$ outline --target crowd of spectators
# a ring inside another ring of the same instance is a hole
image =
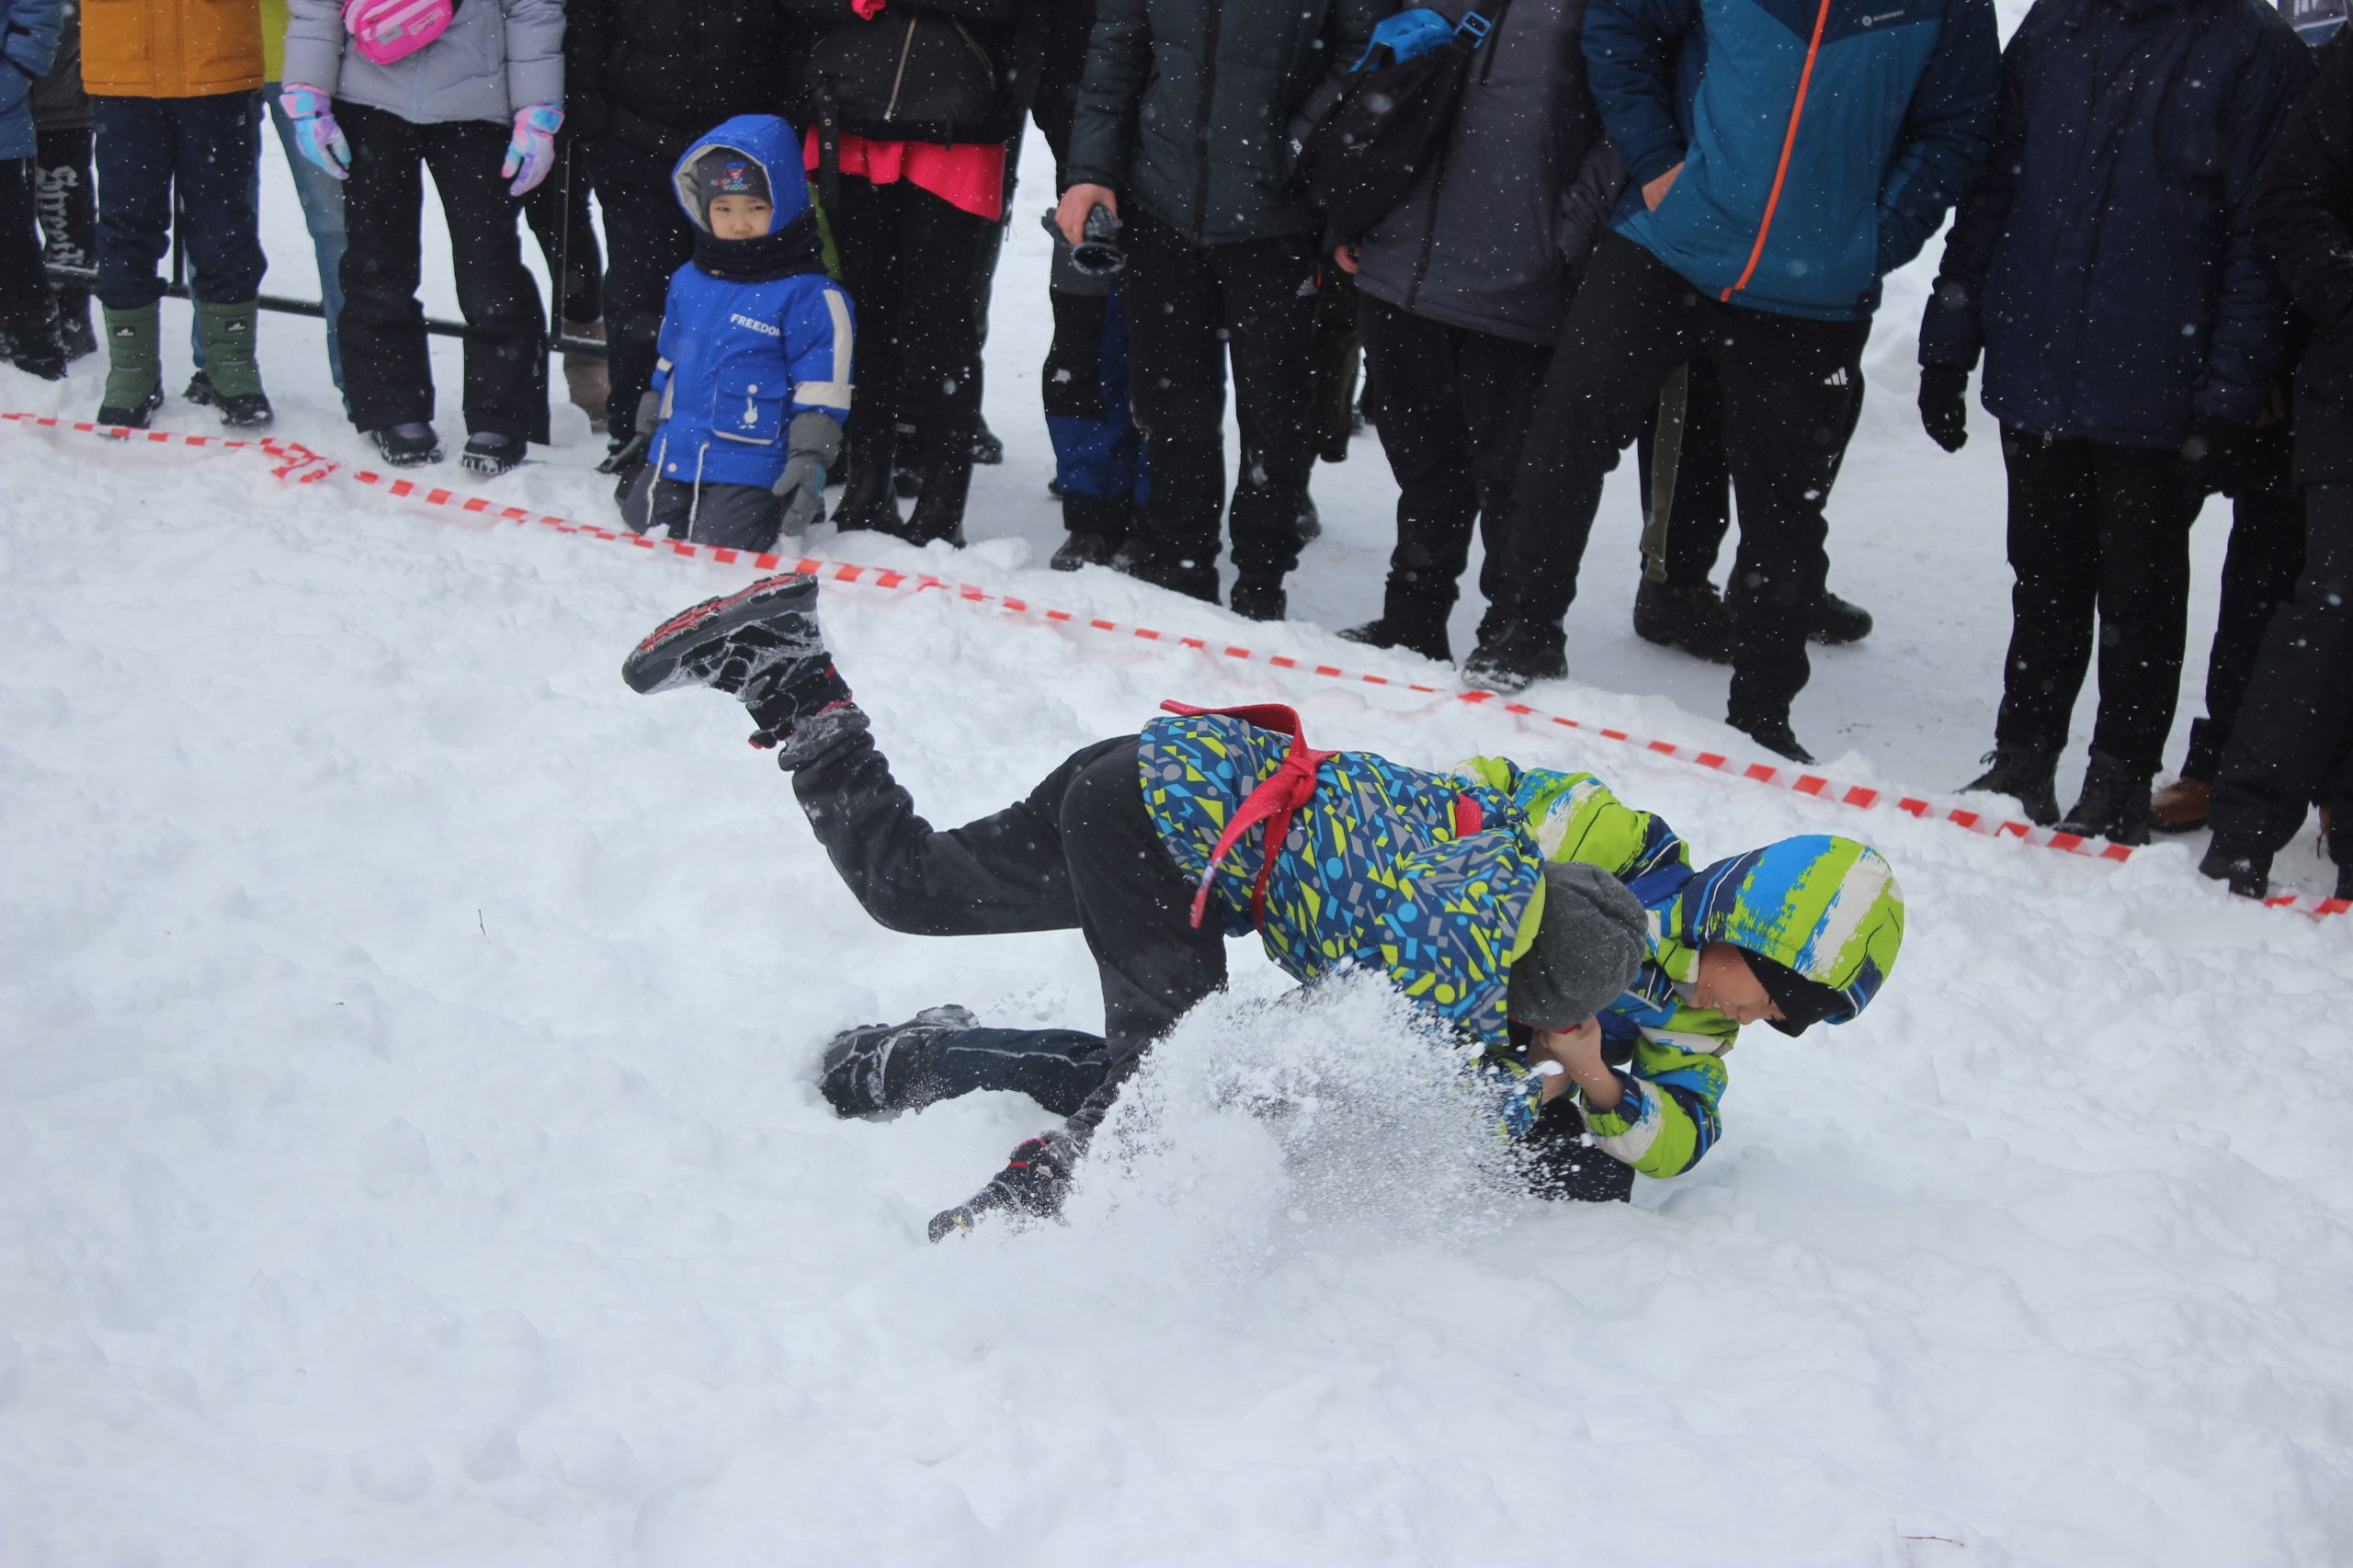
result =
[[[1638,451],[1648,526],[1635,631],[1731,669],[1727,722],[1780,756],[1810,761],[1790,719],[1814,643],[1867,637],[1870,615],[1828,592],[1825,509],[1865,396],[1861,358],[1884,278],[1947,231],[1919,341],[1921,424],[1948,452],[1967,440],[1969,381],[2000,428],[2014,620],[1994,748],[1971,789],[2011,797],[2032,822],[2120,843],[2211,825],[2204,871],[2251,895],[2316,801],[2347,893],[2353,881],[2353,36],[2332,0],[2037,0],[2005,48],[1982,0],[0,0],[0,345],[17,369],[48,379],[103,350],[102,424],[143,427],[165,401],[159,262],[176,243],[194,319],[186,398],[243,429],[274,419],[256,348],[261,278],[258,156],[265,118],[286,149],[316,259],[329,366],[352,423],[396,466],[442,458],[420,288],[424,174],[438,192],[464,323],[464,465],[494,476],[548,437],[551,353],[599,429],[631,526],[759,546],[829,511],[839,528],[961,545],[973,467],[1003,451],[982,418],[983,349],[1024,124],[1045,134],[1058,171],[1045,415],[1068,532],[1055,567],[1102,566],[1212,601],[1229,552],[1233,609],[1273,620],[1316,520],[1307,480],[1361,406],[1398,481],[1397,539],[1378,614],[1344,635],[1440,659],[1476,530],[1484,609],[1462,678],[1501,692],[1566,674],[1563,631],[1606,474]],[[2193,520],[2221,493],[2234,518],[2202,716],[2176,778],[2156,789],[2181,692]],[[2057,775],[2096,651],[2097,706],[2080,792],[2063,812]],[[1317,173],[1394,146],[1387,197],[1340,202]],[[1242,439],[1230,483],[1222,427],[1230,381]],[[526,228],[546,256],[550,299],[523,262]],[[1420,61],[1402,106],[1374,85]],[[1719,591],[1714,559],[1737,517],[1735,554]]]

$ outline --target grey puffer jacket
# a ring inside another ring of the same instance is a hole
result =
[[[374,64],[351,49],[338,0],[290,0],[282,80],[319,87],[333,97],[384,110],[419,125],[482,119],[506,123],[517,109],[536,104],[563,102],[563,0],[460,0],[449,28],[425,49],[390,64]]]
[[[1625,179],[1623,166],[1605,135],[1587,84],[1581,39],[1586,0],[1511,0],[1474,59],[1442,154],[1359,245],[1358,287],[1378,300],[1431,320],[1519,341],[1548,345],[1555,340],[1576,277],[1604,225]],[[1433,7],[1459,22],[1463,0],[1441,0]]]
[[[1199,244],[1214,245],[1313,231],[1319,222],[1300,195],[1295,169],[1305,137],[1338,103],[1345,74],[1363,53],[1376,22],[1395,8],[1394,0],[1100,0],[1063,173],[1064,185],[1102,184]]]

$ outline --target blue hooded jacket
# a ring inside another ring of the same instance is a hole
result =
[[[1800,318],[1853,321],[1876,310],[1880,278],[1915,256],[1983,167],[1994,137],[2001,71],[1992,0],[1591,0],[1583,33],[1590,87],[1631,176],[1616,227],[1694,285],[1718,299]],[[1645,208],[1641,189],[1680,162],[1683,170],[1655,211]]]
[[[660,425],[652,440],[651,458],[664,482],[773,486],[788,460],[787,430],[794,415],[813,410],[844,421],[849,412],[854,333],[849,298],[820,269],[748,280],[722,278],[692,261],[674,274],[668,292],[652,389],[661,394]],[[689,147],[673,172],[681,204],[695,225],[707,233],[707,219],[691,176],[695,162],[712,148],[740,153],[765,173],[774,208],[768,233],[775,236],[811,210],[797,135],[779,117],[751,115],[727,120]]]

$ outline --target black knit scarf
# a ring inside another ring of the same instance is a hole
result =
[[[725,281],[759,282],[799,274],[822,274],[826,271],[815,210],[804,211],[779,231],[749,240],[718,240],[704,230],[697,233],[693,261],[705,273]]]

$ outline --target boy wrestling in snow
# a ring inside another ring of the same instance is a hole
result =
[[[1625,1198],[1635,1172],[1670,1177],[1694,1165],[1716,1138],[1726,1051],[1744,1023],[1766,1020],[1787,1034],[1858,1016],[1887,978],[1902,939],[1903,900],[1886,861],[1865,845],[1825,835],[1788,839],[1695,871],[1681,841],[1657,818],[1622,805],[1597,779],[1483,757],[1443,775],[1407,768],[1369,753],[1311,750],[1288,709],[1183,710],[1073,754],[1020,802],[948,833],[932,829],[894,778],[823,642],[814,578],[774,577],[683,612],[653,631],[624,662],[624,679],[641,693],[704,685],[742,699],[844,881],[873,918],[894,931],[943,936],[1079,929],[1100,970],[1107,1025],[1101,1040],[1058,1030],[970,1039],[961,1009],[937,1009],[907,1026],[849,1031],[827,1053],[825,1093],[844,1115],[906,1108],[980,1086],[1025,1087],[1067,1117],[1063,1127],[1024,1142],[978,1195],[931,1221],[935,1242],[991,1212],[1055,1215],[1088,1141],[1154,1040],[1225,981],[1225,937],[1257,931],[1271,960],[1304,983],[1348,964],[1381,971],[1443,1029],[1481,1049],[1505,1135],[1528,1142],[1532,1187],[1550,1197]],[[1003,1048],[1001,1065],[979,1070],[980,1045]]]

